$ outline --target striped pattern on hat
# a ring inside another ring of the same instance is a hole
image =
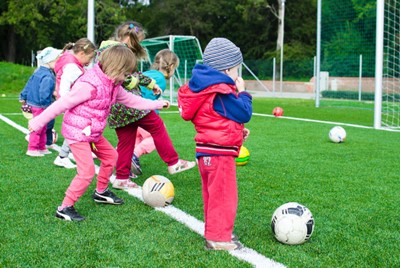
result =
[[[225,38],[213,38],[207,45],[203,54],[203,63],[208,66],[219,71],[227,70],[240,64],[244,61],[240,49],[233,43],[229,40]]]

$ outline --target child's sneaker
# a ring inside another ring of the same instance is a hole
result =
[[[60,211],[60,210],[57,209],[55,216],[63,220],[70,221],[83,221],[85,218],[78,214],[78,213],[73,206],[68,206],[70,207],[66,207]]]
[[[28,150],[26,153],[26,155],[33,157],[42,157],[45,155],[40,152],[42,151],[34,150]]]
[[[99,193],[95,190],[94,194],[92,196],[95,202],[99,203],[103,203],[119,205],[124,203],[123,199],[122,199],[118,197],[112,192],[107,188],[103,193]]]
[[[135,179],[138,178],[138,175],[134,174],[135,173],[130,172],[129,178],[131,179]]]
[[[133,154],[131,166],[131,169],[132,173],[136,174],[137,175],[142,175],[142,170],[140,166],[140,162],[138,157],[134,154]]]
[[[53,163],[58,166],[63,167],[69,169],[76,168],[76,165],[72,163],[68,157],[60,158],[62,157],[58,156],[57,157],[54,161]]]
[[[138,188],[138,186],[137,184],[133,182],[128,179],[123,180],[117,179],[116,178],[112,184],[112,187],[116,189],[125,189]]]
[[[188,161],[179,159],[177,163],[174,165],[168,167],[168,172],[171,174],[175,174],[192,168],[197,164],[193,161]]]
[[[44,155],[48,154],[52,154],[52,152],[46,148],[47,149],[41,150],[39,150],[40,153]]]
[[[242,248],[243,248],[243,246],[240,242],[236,241],[224,242],[220,242],[208,240],[206,240],[206,244],[205,248],[208,250],[228,250],[226,251],[234,250],[238,250]]]

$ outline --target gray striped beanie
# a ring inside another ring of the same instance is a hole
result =
[[[227,70],[240,64],[243,62],[242,54],[239,47],[238,47],[233,43],[229,40],[225,38],[213,38],[208,44],[205,49],[203,55],[203,63],[219,71]]]

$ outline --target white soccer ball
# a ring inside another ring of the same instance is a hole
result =
[[[309,240],[313,232],[314,228],[314,221],[313,216],[310,210],[306,207],[296,202],[290,202],[284,204],[277,208],[273,214],[271,221],[271,225],[272,231],[276,239],[280,242],[285,244],[294,245],[301,244]]]
[[[142,187],[142,196],[145,203],[153,207],[163,207],[171,204],[174,198],[174,187],[171,181],[167,178],[163,176],[159,175],[153,175],[147,179],[144,183]]]
[[[346,132],[343,127],[339,126],[335,126],[330,130],[329,135],[330,140],[335,143],[340,143],[345,141],[346,137]]]

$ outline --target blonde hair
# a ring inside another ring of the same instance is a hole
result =
[[[163,49],[158,52],[155,57],[154,60],[153,64],[151,65],[151,69],[153,69],[158,70],[167,74],[167,79],[168,79],[172,76],[173,72],[179,65],[179,59],[177,55],[172,51],[168,49]]]
[[[122,42],[127,37],[129,37],[129,40],[127,44],[130,49],[134,52],[138,59],[147,59],[147,55],[146,51],[140,44],[139,36],[141,36],[144,40],[146,33],[141,24],[137,22],[133,21],[127,21],[116,28],[114,35],[114,39],[117,41]]]
[[[99,64],[104,73],[110,78],[114,79],[123,74],[132,73],[136,67],[137,59],[135,55],[130,49],[123,45],[116,45],[106,49],[102,52],[99,58]]]
[[[77,53],[82,51],[87,55],[93,54],[95,52],[96,48],[95,45],[88,39],[86,38],[82,38],[80,39],[74,43],[71,42],[66,44],[63,49],[63,52],[67,50],[72,50],[74,54],[78,54]]]

